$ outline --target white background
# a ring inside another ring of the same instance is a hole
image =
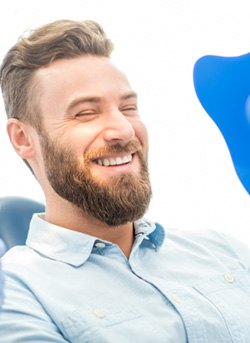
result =
[[[194,62],[200,57],[207,54],[215,54],[227,56],[240,55],[250,51],[250,31],[249,0],[152,0],[128,0],[124,1],[114,0],[53,0],[47,1],[8,0],[1,6],[0,19],[0,60],[24,31],[57,19],[93,19],[99,21],[115,44],[114,60],[127,74],[139,96],[140,113],[148,127],[150,136],[150,170],[154,193],[153,199],[147,216],[151,219],[161,222],[167,227],[178,227],[190,229],[212,228],[224,231],[245,241],[250,245],[250,198],[237,177],[226,144],[218,129],[200,105],[194,92],[192,76]],[[3,103],[0,99],[0,196],[19,195],[44,201],[41,189],[25,165],[13,152],[5,132],[6,118]]]

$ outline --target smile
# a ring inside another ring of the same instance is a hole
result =
[[[98,165],[107,167],[110,166],[117,166],[121,165],[126,164],[132,161],[132,154],[129,154],[122,157],[117,157],[107,158],[107,157],[100,159],[102,158],[100,158],[95,161]]]

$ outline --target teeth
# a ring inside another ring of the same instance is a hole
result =
[[[110,159],[110,165],[116,165],[116,160],[114,159]]]
[[[110,164],[108,159],[104,159],[103,162],[104,167],[105,166],[109,166],[109,164]]]
[[[97,164],[101,166],[109,166],[120,165],[125,164],[131,161],[132,159],[132,155],[128,155],[123,157],[112,158],[108,159],[109,158],[99,159],[97,160]]]
[[[116,165],[119,165],[123,163],[123,159],[119,157],[117,158],[116,159]]]

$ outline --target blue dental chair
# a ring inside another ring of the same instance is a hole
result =
[[[29,199],[21,197],[10,196],[0,198],[0,238],[3,242],[5,250],[7,250],[16,245],[24,245],[27,237],[29,226],[30,221],[33,213],[40,212],[44,212],[45,206],[39,202]]]
[[[250,100],[250,53],[242,55],[229,57],[209,55],[204,56],[197,60],[194,67],[194,85],[197,96],[201,104],[205,110],[219,128],[228,146],[236,172],[242,184],[250,196]]]
[[[21,245],[25,244],[26,238],[28,233],[29,225],[33,213],[38,212],[43,212],[45,208],[41,203],[26,198],[10,196],[11,197],[4,197],[0,198],[0,258],[7,250],[16,245]],[[3,301],[4,295],[4,277],[1,271],[1,263],[0,266],[0,310]]]

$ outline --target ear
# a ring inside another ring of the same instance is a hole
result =
[[[10,140],[16,152],[21,158],[26,160],[31,158],[34,154],[34,146],[31,132],[32,130],[31,126],[20,121],[20,120],[13,118],[12,118],[8,120],[7,125],[7,130],[9,137]]]

